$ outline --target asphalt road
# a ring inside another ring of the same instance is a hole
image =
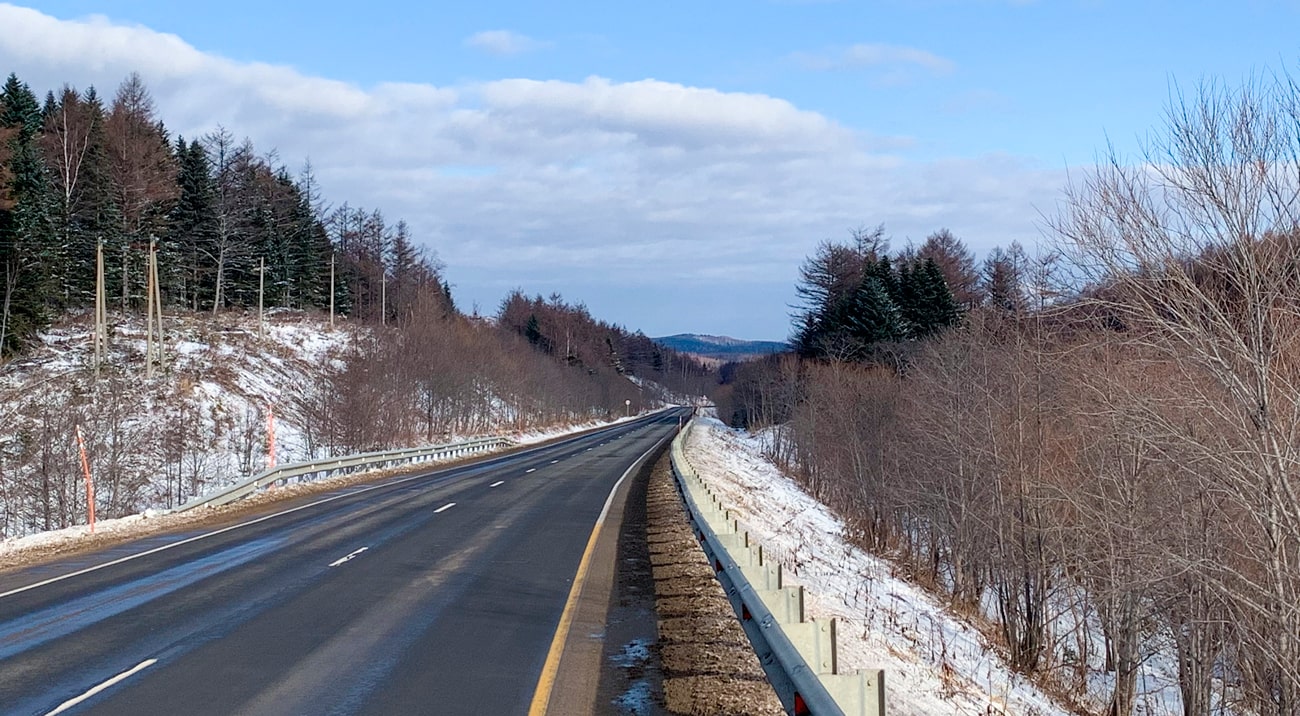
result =
[[[636,460],[674,432],[678,415],[669,413],[521,453],[332,493],[220,529],[155,537],[99,553],[0,576],[0,712],[7,714],[526,714],[592,530],[614,485]]]

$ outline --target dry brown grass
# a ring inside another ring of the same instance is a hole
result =
[[[659,644],[666,706],[670,712],[692,716],[749,715],[774,716],[784,713],[713,571],[686,521],[684,508],[674,486],[665,459],[654,470],[647,494],[648,517],[647,538],[654,572]]]

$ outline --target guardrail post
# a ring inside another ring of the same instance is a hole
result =
[[[779,624],[798,624],[804,622],[805,617],[804,606],[804,593],[802,586],[780,587],[770,590],[754,590]],[[778,583],[780,578],[778,573]]]
[[[822,680],[828,692],[843,709],[846,714],[859,714],[863,716],[884,716],[885,690],[885,674],[883,670],[869,670],[845,675],[823,676]]]
[[[783,625],[783,629],[791,642],[805,658],[810,666],[818,674],[834,675],[838,673],[837,652],[835,640],[836,632],[836,620],[832,619],[822,621],[808,621],[800,623]]]
[[[790,713],[796,713],[801,699],[806,710],[798,713],[884,716],[884,672],[879,670],[838,674],[836,620],[805,621],[804,592],[802,586],[785,587],[783,567],[775,560],[769,560],[762,547],[754,542],[684,457],[682,443],[693,426],[689,423],[674,441],[671,456],[678,489],[687,504],[689,521],[737,614],[773,687]]]

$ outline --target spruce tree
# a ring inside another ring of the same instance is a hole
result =
[[[539,350],[548,351],[547,341],[541,330],[539,321],[535,313],[530,314],[524,328],[523,335],[530,344]]]
[[[453,296],[451,287],[449,281],[443,281],[441,285],[443,294],[445,301],[444,309],[448,316],[456,314],[456,305]]]
[[[217,229],[217,219],[211,162],[203,145],[197,141],[188,143],[182,138],[178,138],[175,151],[178,173],[179,197],[174,207],[167,246],[175,253],[174,272],[169,276],[174,301],[197,312],[204,297],[210,296],[213,290],[212,277],[205,258],[212,253]]]
[[[920,278],[917,282],[924,308],[924,333],[922,337],[936,334],[947,328],[957,324],[961,317],[961,310],[941,269],[932,258],[926,258],[917,272]]]
[[[868,275],[864,279],[859,289],[855,294],[845,318],[844,327],[849,336],[855,340],[865,349],[876,343],[888,341],[896,341],[904,337],[905,333],[901,312],[879,277],[875,275]]]
[[[916,337],[920,326],[924,323],[924,303],[923,292],[918,284],[920,280],[919,272],[908,262],[900,261],[895,299],[901,318],[901,332],[903,336],[910,338]]]
[[[0,128],[8,129],[9,184],[7,208],[0,209],[0,352],[11,352],[49,323],[49,306],[54,294],[50,285],[50,275],[56,247],[51,217],[52,203],[48,180],[38,144],[42,115],[38,100],[27,86],[11,73],[0,91]]]
[[[331,255],[334,249],[323,222],[319,192],[309,161],[304,167],[295,185],[297,192],[297,201],[292,213],[292,230],[294,239],[292,245],[292,279],[294,290],[292,305],[303,308],[312,307],[327,309],[329,304],[329,267]]]

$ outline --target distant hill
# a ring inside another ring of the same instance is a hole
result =
[[[679,334],[675,335],[650,339],[655,343],[681,352],[719,361],[734,361],[749,360],[766,355],[791,350],[788,343],[776,341],[751,341],[722,336],[694,334]]]

